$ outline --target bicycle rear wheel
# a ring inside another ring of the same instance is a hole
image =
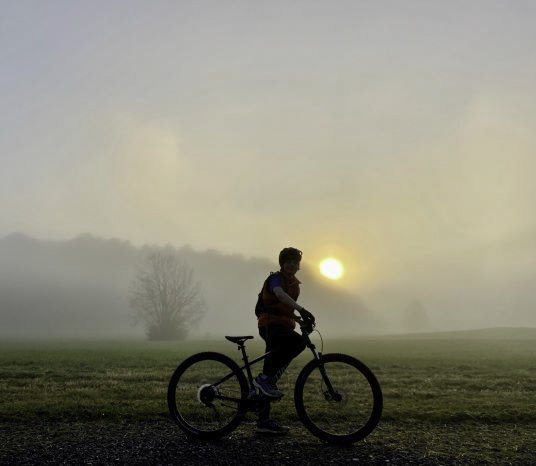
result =
[[[167,399],[170,413],[173,419],[186,434],[195,437],[209,439],[215,439],[231,433],[240,423],[244,417],[247,409],[246,402],[248,391],[248,384],[244,375],[236,363],[231,359],[223,354],[212,352],[205,352],[193,355],[180,364],[173,374],[169,383]],[[228,380],[221,381],[229,374]]]
[[[322,356],[322,363],[327,377],[333,388],[336,397],[332,396],[321,373],[321,363],[315,359],[305,366],[298,377],[295,388],[295,402],[298,415],[305,426],[312,434],[323,440],[334,443],[351,443],[363,439],[375,428],[379,421],[383,405],[383,398],[379,383],[370,369],[358,360],[350,356],[342,354],[328,354]]]

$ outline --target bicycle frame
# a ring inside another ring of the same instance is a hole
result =
[[[307,332],[302,326],[301,328],[302,334],[307,348],[309,348],[313,354],[314,358],[319,361],[319,370],[330,395],[335,401],[339,401],[340,395],[334,389],[325,370],[322,360],[322,353],[317,350],[315,345],[311,341]],[[244,342],[237,345],[241,351],[244,364],[240,369],[242,371],[246,370],[250,390],[254,389],[252,372],[251,371],[251,366],[264,359],[273,352],[270,351],[256,358],[250,362],[247,355]],[[234,372],[230,372],[217,382],[212,385],[216,387],[233,377]],[[232,401],[240,401],[233,398],[217,395],[216,398]]]
[[[254,386],[253,385],[253,377],[251,371],[251,366],[256,363],[266,358],[269,354],[273,353],[271,351],[264,354],[254,359],[253,361],[249,362],[248,357],[245,350],[245,345],[239,345],[239,348],[242,352],[242,359],[245,364],[239,369],[242,371],[246,369],[247,376],[250,387]],[[220,380],[212,385],[218,386],[231,378],[234,374],[234,372],[230,372]]]

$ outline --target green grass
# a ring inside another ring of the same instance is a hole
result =
[[[378,377],[384,394],[384,410],[380,426],[366,441],[382,442],[395,448],[420,449],[427,455],[444,455],[484,462],[499,458],[506,463],[530,456],[536,449],[536,339],[530,333],[522,333],[523,338],[515,339],[513,334],[465,334],[461,333],[435,336],[381,337],[326,341],[323,352],[341,352],[351,354],[366,363]],[[1,343],[0,348],[0,422],[65,421],[91,421],[120,422],[126,420],[155,420],[167,418],[166,393],[168,380],[179,361],[198,351],[221,351],[240,361],[235,345],[222,341],[196,341],[171,343],[127,342]],[[288,395],[272,409],[275,417],[297,424],[291,393],[298,372],[311,357],[310,353],[301,355],[290,367],[279,386]],[[253,357],[263,351],[259,341],[248,344],[248,354]]]

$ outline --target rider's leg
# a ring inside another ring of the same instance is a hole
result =
[[[266,351],[273,352],[265,358],[264,362],[263,373],[276,379],[280,377],[292,359],[301,353],[305,347],[305,343],[302,336],[294,331],[278,325],[271,325],[259,329],[260,336],[266,341]]]
[[[259,412],[258,419],[260,422],[265,421],[269,419],[270,413],[271,404],[269,398],[264,398],[262,407]]]
[[[306,346],[302,336],[296,332],[292,331],[282,337],[280,341],[282,349],[279,361],[275,363],[277,366],[276,379],[279,379],[292,360],[300,354],[304,350]]]
[[[277,388],[275,375],[277,371],[277,366],[274,365],[274,360],[272,352],[274,349],[273,342],[271,336],[273,331],[268,327],[259,327],[259,333],[266,342],[266,352],[271,352],[265,357],[264,361],[263,372],[256,377],[253,381],[254,386],[259,389],[261,393],[267,397],[276,398],[281,398],[284,394]]]
[[[302,336],[293,331],[280,326],[274,325],[260,328],[259,333],[266,343],[266,351],[272,352],[264,361],[263,374],[271,378],[273,389],[281,394],[277,388],[275,383],[293,358],[299,354],[306,347]],[[268,398],[259,413],[259,420],[257,424],[257,433],[283,434],[288,433],[288,427],[280,425],[269,418],[270,412],[270,402]]]

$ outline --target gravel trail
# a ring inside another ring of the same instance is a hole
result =
[[[59,422],[38,424],[20,423],[0,423],[0,464],[139,464],[224,465],[245,464],[264,465],[337,464],[390,465],[461,464],[447,459],[419,457],[403,450],[394,450],[377,439],[373,441],[366,440],[351,446],[339,446],[326,444],[317,440],[301,428],[294,427],[290,435],[282,437],[269,437],[256,435],[252,424],[242,426],[230,436],[217,442],[207,442],[188,439],[170,420],[124,423],[94,422]]]

